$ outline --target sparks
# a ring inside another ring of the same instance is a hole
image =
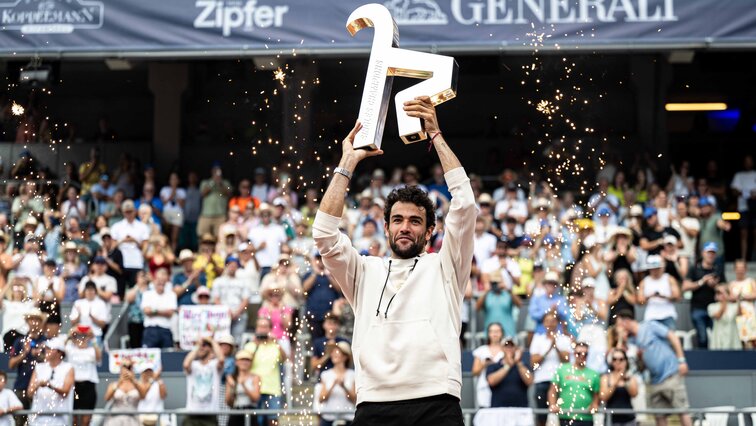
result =
[[[25,110],[25,108],[21,105],[15,102],[12,103],[11,110],[12,114],[16,116],[20,116],[24,114]]]
[[[280,82],[281,86],[285,87],[285,81],[286,75],[284,71],[279,67],[274,72],[274,79]]]

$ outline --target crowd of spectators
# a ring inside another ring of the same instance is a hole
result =
[[[114,324],[113,305],[125,303],[129,347],[178,349],[178,313],[182,306],[217,305],[226,307],[232,322],[228,334],[200,339],[183,364],[187,377],[187,409],[208,412],[220,407],[284,408],[282,372],[300,346],[309,357],[306,374],[317,384],[314,404],[324,410],[349,409],[356,399],[349,341],[354,317],[315,250],[309,230],[318,207],[318,189],[293,190],[294,175],[260,168],[234,185],[225,178],[220,162],[212,165],[209,177],[200,181],[198,173],[170,173],[165,186],[158,186],[154,168],[147,164],[139,174],[127,155],[112,169],[102,162],[95,148],[79,167],[68,164],[65,176],[54,182],[46,180],[42,169],[26,151],[14,167],[0,199],[0,280],[3,346],[17,375],[13,388],[20,403],[28,409],[39,396],[62,407],[93,408],[96,402],[97,369],[109,328]],[[697,348],[752,349],[756,344],[756,283],[747,269],[748,238],[756,228],[756,172],[748,156],[728,187],[711,169],[705,178],[693,178],[684,162],[664,186],[649,169],[625,170],[609,163],[598,175],[596,187],[581,204],[570,191],[556,192],[546,182],[529,182],[509,169],[503,172],[496,187],[486,187],[478,176],[470,176],[478,202],[473,267],[463,309],[462,349],[473,349],[478,406],[527,406],[524,390],[535,385],[539,407],[586,408],[628,400],[644,388],[636,374],[641,363],[638,348],[668,338],[669,353],[677,356],[678,301],[688,298]],[[381,168],[357,178],[340,226],[364,255],[389,256],[383,229],[385,199],[393,188],[415,184],[428,191],[437,208],[437,224],[426,249],[437,252],[444,240],[443,220],[450,196],[438,164],[424,182],[416,166],[394,169],[388,178]],[[157,370],[144,371],[139,379],[128,363],[104,396],[118,408],[158,407],[167,392]],[[721,218],[720,207],[736,200],[740,215],[741,259],[735,263],[735,277],[725,277],[724,236],[735,225]],[[673,376],[664,360],[651,370],[651,388]],[[216,416],[188,417],[190,424],[215,424]],[[244,418],[224,416],[221,424],[243,424]],[[139,418],[109,418],[113,424],[129,424]],[[323,415],[323,424],[350,418]],[[683,397],[657,404],[685,405]],[[54,380],[39,377],[61,369]],[[273,421],[259,415],[261,425]],[[483,323],[469,328],[478,316]]]

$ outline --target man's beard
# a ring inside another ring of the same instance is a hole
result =
[[[400,248],[392,234],[389,242],[392,252],[398,257],[402,259],[408,259],[416,257],[423,252],[426,244],[426,240],[421,236],[419,240],[414,240],[412,244],[408,247],[404,249]]]

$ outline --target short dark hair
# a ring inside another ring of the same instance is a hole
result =
[[[414,204],[420,208],[425,210],[426,224],[426,229],[435,226],[435,208],[433,203],[428,196],[426,192],[416,186],[405,186],[401,188],[395,189],[389,194],[384,210],[384,219],[386,224],[390,224],[391,209],[396,202],[406,202]]]
[[[0,371],[0,378],[6,379],[7,382],[7,375],[5,371],[1,370]]]
[[[628,309],[622,309],[616,313],[616,317],[617,319],[621,318],[626,319],[635,319],[634,315],[632,311]]]

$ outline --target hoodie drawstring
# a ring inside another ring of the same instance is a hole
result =
[[[376,313],[376,316],[378,316],[383,294],[385,290],[390,274],[391,270],[391,260],[389,260],[389,265],[388,272],[383,288]],[[387,319],[387,314],[390,306],[397,294],[396,292],[390,299],[387,305],[386,309],[384,313],[384,318]],[[415,258],[414,264],[410,270],[407,278],[409,278],[409,274],[411,274],[414,270],[417,265],[419,258]]]
[[[382,301],[382,298],[384,294],[390,274],[391,270],[392,260],[389,260],[388,267],[388,271],[384,284],[380,297],[379,301],[379,305],[377,306],[376,313],[376,318],[379,314],[379,312]]]

